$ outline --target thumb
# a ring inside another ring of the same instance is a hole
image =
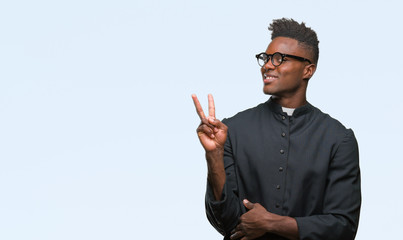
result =
[[[248,209],[249,209],[249,210],[254,208],[254,204],[249,201],[250,200],[244,199],[243,202],[244,206]]]

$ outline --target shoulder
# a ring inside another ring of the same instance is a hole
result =
[[[316,124],[318,128],[318,130],[322,130],[327,133],[327,136],[329,136],[338,144],[342,143],[342,142],[347,140],[349,141],[356,142],[354,133],[352,129],[351,128],[347,128],[338,120],[334,118],[328,114],[323,112],[319,109],[315,107],[313,107],[313,111],[312,115],[316,122]]]
[[[327,113],[322,112],[319,108],[315,107],[313,107],[313,116],[318,119],[317,120],[321,121],[321,124],[323,124],[328,127],[330,127],[335,130],[340,130],[342,131],[346,129],[346,127],[338,120],[334,118]]]

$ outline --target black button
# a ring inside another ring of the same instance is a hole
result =
[[[280,189],[280,185],[277,185],[276,188],[279,189]]]
[[[283,120],[287,119],[286,118],[283,114],[282,119]]]
[[[284,154],[284,150],[282,148],[280,151],[281,154]]]
[[[280,135],[283,137],[287,136],[286,135],[284,132]]]
[[[281,167],[279,167],[279,171],[282,172],[283,170],[283,168]]]
[[[280,206],[277,202],[275,205],[276,208],[279,208]]]

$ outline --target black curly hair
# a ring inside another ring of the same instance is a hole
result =
[[[272,22],[268,28],[272,33],[271,39],[278,37],[286,37],[291,38],[296,40],[305,48],[310,52],[313,58],[313,63],[317,64],[319,56],[319,46],[318,48],[319,41],[316,32],[310,28],[306,26],[304,22],[300,23],[292,19],[282,18],[280,19],[276,19]]]

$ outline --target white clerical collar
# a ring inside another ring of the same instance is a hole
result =
[[[295,108],[290,108],[282,107],[283,112],[286,112],[288,116],[292,116],[293,112],[294,112]]]

